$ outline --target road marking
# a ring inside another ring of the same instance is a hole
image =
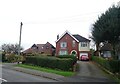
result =
[[[7,82],[7,80],[0,78],[0,80],[4,81],[2,82]]]

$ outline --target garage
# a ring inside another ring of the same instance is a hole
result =
[[[83,56],[87,58],[88,60],[89,56],[88,58],[88,53],[80,53],[79,59],[80,61],[82,56]]]

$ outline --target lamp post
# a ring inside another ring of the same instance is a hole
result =
[[[22,27],[23,23],[21,21],[20,26],[20,33],[19,40],[19,44],[18,55],[20,55],[20,51],[21,45],[21,39]]]

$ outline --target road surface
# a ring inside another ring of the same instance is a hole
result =
[[[16,71],[10,69],[4,68],[2,68],[2,80],[5,82],[57,82],[57,81],[50,79],[41,77],[28,74]]]
[[[92,62],[88,61],[78,61],[79,66],[79,70],[77,74],[75,76],[69,77],[65,77],[59,78],[60,81],[65,82],[115,82],[111,79],[110,79],[108,74],[107,74],[103,71],[97,66]],[[8,67],[8,64],[3,64],[6,66],[3,66],[2,75],[4,77],[2,77],[4,81],[11,82],[58,82],[54,80],[41,77],[28,74],[23,73],[21,72],[15,71],[11,69],[10,65],[10,63]]]

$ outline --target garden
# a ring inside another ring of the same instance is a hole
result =
[[[77,72],[74,72],[78,69],[76,69],[78,66],[77,62],[77,58],[76,57],[72,55],[56,56],[50,56],[38,54],[34,55],[24,56],[20,56],[13,54],[7,54],[3,53],[2,56],[2,62],[6,62],[11,63],[17,62],[20,64],[16,65],[18,67],[28,68],[31,69],[45,72],[52,73],[64,76],[72,76]],[[19,62],[22,62],[22,64],[20,63]]]
[[[44,56],[40,55],[38,56],[26,56],[26,60],[22,63],[24,64],[36,66],[44,67],[54,69],[66,71],[74,71],[74,65],[76,64],[77,60],[77,58],[76,57],[71,55],[63,56],[55,56],[57,57],[49,56]]]

